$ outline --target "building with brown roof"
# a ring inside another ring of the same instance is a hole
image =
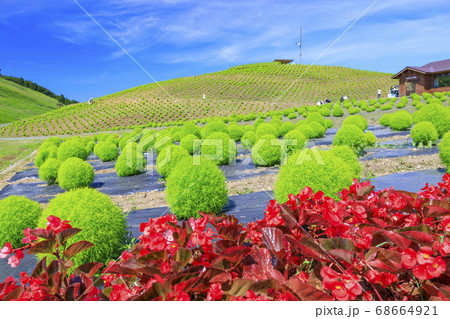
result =
[[[450,91],[450,59],[429,63],[421,67],[406,67],[391,78],[395,79],[399,79],[399,96],[409,96],[414,93],[416,93],[420,95],[425,92],[433,93],[438,92]]]

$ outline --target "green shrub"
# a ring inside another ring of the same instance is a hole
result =
[[[297,114],[295,113],[291,113],[288,115],[288,119],[296,119],[297,118]]]
[[[180,146],[186,150],[190,155],[193,155],[194,153],[198,153],[200,149],[201,141],[196,135],[192,134],[188,134],[182,138],[180,142]]]
[[[159,153],[166,147],[174,144],[174,141],[172,137],[168,135],[162,134],[164,135],[159,135],[156,139],[154,144],[154,148],[156,153]]]
[[[273,166],[281,163],[283,149],[281,143],[274,135],[268,134],[260,137],[257,142],[253,145],[252,152],[252,157],[253,161],[256,165],[263,166]]]
[[[285,121],[281,127],[281,128],[280,132],[282,136],[284,136],[290,131],[294,129],[295,129],[295,124],[289,121],[286,122]]]
[[[157,158],[156,166],[159,173],[166,179],[169,175],[178,162],[182,160],[185,157],[190,157],[189,153],[185,149],[175,145],[169,145],[160,152]]]
[[[342,159],[328,152],[308,149],[309,150],[299,150],[292,155],[288,157],[287,165],[281,166],[279,175],[275,185],[275,197],[279,203],[285,203],[288,199],[288,194],[295,194],[307,187],[311,187],[314,192],[323,191],[325,195],[337,199],[339,198],[336,194],[352,184],[352,178],[355,174]]]
[[[443,137],[440,143],[439,144],[439,155],[441,160],[446,167],[448,173],[449,171],[450,173],[450,131],[443,136]]]
[[[332,114],[333,116],[338,117],[342,117],[344,115],[344,111],[340,105],[334,105],[333,107]]]
[[[84,240],[92,243],[95,246],[83,252],[71,259],[74,263],[73,269],[83,264],[90,262],[99,262],[106,265],[110,260],[114,258],[123,243],[126,230],[126,225],[125,218],[121,210],[113,203],[109,197],[93,189],[86,188],[71,191],[58,195],[50,201],[40,217],[38,226],[46,228],[47,217],[51,215],[56,216],[63,220],[71,221],[71,227],[83,229],[68,241],[68,246],[76,242]],[[43,258],[43,254],[38,257]]]
[[[37,225],[37,222],[41,213],[41,208],[39,204],[23,196],[17,196],[13,195],[1,200],[0,201],[0,247],[4,247],[7,242],[10,242],[13,249],[25,246],[22,242],[23,234],[23,230],[27,228],[35,229]]]
[[[212,121],[205,125],[201,130],[201,134],[202,138],[206,138],[211,134],[215,132],[227,132],[227,127],[223,121],[219,121],[215,120],[217,121]]]
[[[197,138],[200,138],[201,136],[201,132],[200,127],[195,124],[191,122],[186,122],[181,129],[180,134],[181,139],[186,136],[191,134],[197,136]]]
[[[306,123],[311,124],[309,123],[316,122],[320,124],[324,127],[325,127],[325,121],[323,117],[320,113],[315,112],[311,113],[312,112],[308,113],[306,120]]]
[[[432,123],[427,121],[423,122],[420,122],[414,125],[414,126],[411,131],[411,136],[413,139],[413,143],[414,145],[425,146],[430,146],[435,143],[438,139],[438,133],[436,129]]]
[[[264,123],[262,124],[260,124],[256,129],[256,133],[259,137],[270,134],[275,136],[276,137],[280,136],[279,135],[279,133],[276,127],[270,124]]]
[[[419,110],[414,113],[414,123],[416,124],[421,122],[428,121],[432,123],[435,127],[440,137],[442,137],[446,132],[450,130],[450,112],[445,108],[441,105],[436,104],[432,104],[426,105]]]
[[[332,120],[330,119],[325,119],[325,128],[328,129],[328,128],[332,128],[334,124]]]
[[[93,183],[94,179],[94,170],[92,166],[88,163],[79,158],[73,157],[65,160],[61,165],[58,171],[58,183],[61,188],[66,190],[70,190],[78,188],[87,187]]]
[[[46,139],[46,142],[50,142],[56,145],[57,146],[59,146],[61,144],[62,140],[60,137],[53,136],[55,137],[48,137],[50,138]]]
[[[88,154],[88,156],[92,153],[96,144],[95,145],[95,141],[90,141],[90,143],[89,141],[85,147]]]
[[[249,131],[245,133],[241,139],[241,142],[245,150],[250,148],[257,142],[258,138],[257,133],[253,131]]]
[[[283,123],[281,119],[282,118],[275,118],[277,117],[273,118],[272,116],[272,121],[271,119],[270,124],[275,126],[276,125],[280,127],[281,127]]]
[[[235,161],[237,153],[237,148],[234,140],[230,138],[228,134],[221,132],[216,132],[211,134],[207,138],[202,141],[201,148],[201,155],[210,160],[214,162],[218,165],[224,165],[229,164]]]
[[[400,110],[402,111],[398,111],[393,114],[390,120],[390,126],[392,130],[399,131],[405,130],[409,129],[412,125],[413,121],[412,120],[412,115],[408,112],[404,110]]]
[[[104,142],[99,142],[94,148],[94,153],[104,162],[106,162],[114,160],[119,156],[119,151],[116,145],[112,143],[106,141]]]
[[[390,110],[392,109],[392,105],[390,104],[384,104],[386,105],[382,105],[381,108],[382,111]]]
[[[332,114],[331,113],[330,109],[326,108],[323,108],[319,110],[319,113],[323,116],[328,117]]]
[[[118,157],[115,165],[115,169],[119,177],[129,176],[136,175],[140,174],[145,171],[146,161],[145,157],[139,152],[135,150],[131,150],[123,153]]]
[[[228,127],[228,133],[231,138],[236,141],[239,141],[242,137],[244,135],[244,131],[243,130],[240,126],[236,124],[233,124]]]
[[[358,154],[362,153],[363,150],[366,144],[366,139],[362,130],[358,127],[354,125],[349,124],[341,127],[338,131],[333,141],[334,146],[346,145],[350,147]]]
[[[381,118],[380,117],[379,124],[385,127],[390,126],[390,122],[392,115],[393,114],[384,114]]]
[[[255,126],[251,125],[246,125],[242,126],[242,128],[244,132],[244,134],[250,131],[255,132],[256,130]]]
[[[262,124],[265,124],[265,120],[262,118],[258,118],[253,125],[255,127],[255,131],[257,127]]]
[[[363,117],[359,115],[354,115],[346,118],[343,122],[342,126],[347,125],[354,125],[358,127],[363,131],[367,130],[368,124],[367,120]]]
[[[76,140],[70,140],[72,141],[67,141],[61,144],[58,149],[57,154],[57,159],[60,161],[65,161],[66,159],[74,157],[79,158],[83,160],[86,160],[88,156],[87,150],[86,149],[82,143]]]
[[[329,152],[333,155],[342,159],[348,166],[352,172],[352,178],[354,178],[359,179],[362,171],[362,168],[358,160],[357,154],[348,146],[344,145],[342,146],[334,146]]]
[[[313,121],[308,124],[308,126],[312,129],[313,133],[313,136],[310,138],[320,138],[324,136],[326,131],[325,127],[319,123],[315,121]]]
[[[298,125],[296,128],[296,130],[300,131],[307,139],[310,139],[314,137],[315,135],[314,129],[310,126],[308,125]]]
[[[39,167],[39,178],[44,181],[51,185],[56,183],[58,174],[59,167],[61,166],[61,162],[54,158],[50,158],[43,164]]]
[[[306,143],[308,140],[305,136],[300,130],[296,129],[294,129],[287,133],[284,138],[283,143],[283,144],[285,148],[288,153],[291,153],[298,149],[303,149],[301,148],[306,147]]]
[[[197,156],[193,158],[189,157],[185,158],[177,164],[168,178],[167,182],[166,193],[167,201],[173,214],[179,219],[187,219],[191,217],[199,217],[198,212],[206,212],[221,213],[228,200],[227,195],[227,191],[225,178],[222,172],[213,162],[209,161],[202,157]]]
[[[43,143],[39,149],[34,160],[34,163],[38,168],[45,163],[45,161],[51,158],[56,159],[58,150],[56,146],[52,143]],[[46,144],[45,147],[42,148],[43,145]]]
[[[139,148],[144,152],[151,150],[155,147],[154,146],[156,139],[160,134],[158,131],[154,130],[153,131],[148,133],[142,137],[139,143]]]
[[[375,145],[376,141],[376,137],[374,133],[370,131],[367,131],[364,135],[365,137],[367,146],[372,147]]]

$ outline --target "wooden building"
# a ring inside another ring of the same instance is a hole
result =
[[[399,96],[409,96],[414,93],[416,93],[420,95],[425,92],[432,93],[437,92],[450,91],[450,59],[429,63],[421,67],[406,67],[391,78],[395,79],[399,79]]]
[[[292,62],[294,60],[288,59],[276,59],[272,62],[278,62],[282,64],[288,64]]]

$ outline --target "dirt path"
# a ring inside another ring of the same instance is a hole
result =
[[[34,150],[31,154],[24,158],[16,162],[9,167],[0,172],[0,192],[6,185],[10,184],[6,181],[9,180],[16,173],[24,170],[26,165],[30,163],[34,158],[38,150]]]

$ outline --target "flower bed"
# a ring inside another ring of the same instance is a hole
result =
[[[450,270],[447,264],[450,258],[450,173],[436,186],[427,186],[418,194],[390,189],[374,192],[371,182],[355,183],[341,192],[339,202],[325,196],[322,192],[313,193],[308,186],[283,204],[271,201],[267,207],[264,219],[242,226],[234,216],[218,216],[203,213],[201,218],[179,221],[171,214],[141,224],[141,235],[137,244],[123,253],[117,262],[111,261],[101,272],[101,278],[94,275],[102,268],[102,264],[92,263],[76,268],[67,276],[67,270],[72,264],[70,258],[91,246],[88,242],[75,243],[66,248],[67,240],[81,230],[71,228],[67,222],[49,215],[47,229],[25,230],[23,242],[29,246],[13,250],[7,243],[0,253],[0,259],[9,256],[9,263],[15,267],[20,261],[26,249],[28,253],[51,253],[58,258],[48,266],[41,261],[32,274],[22,273],[19,281],[9,278],[0,284],[0,300],[322,300],[448,300],[450,296],[449,282]]]

